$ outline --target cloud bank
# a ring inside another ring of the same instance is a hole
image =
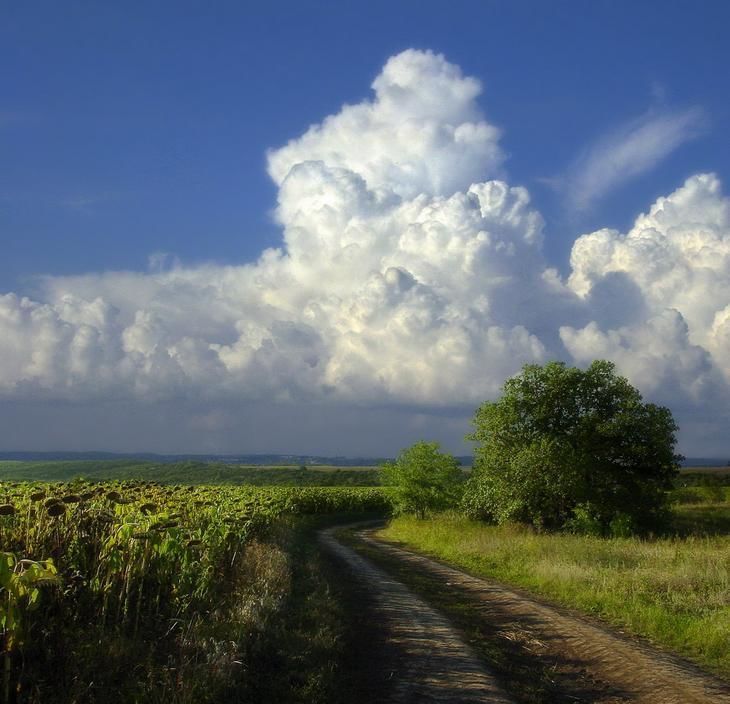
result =
[[[119,403],[122,408],[165,401],[198,408],[235,403],[354,409],[407,409],[410,416],[470,408],[498,392],[503,380],[526,364],[556,358],[583,365],[595,357],[611,358],[646,393],[690,415],[695,408],[727,408],[730,373],[730,204],[714,174],[693,175],[678,190],[654,203],[627,234],[605,229],[578,238],[571,254],[571,275],[564,281],[546,262],[542,253],[543,223],[526,190],[503,181],[500,131],[486,121],[478,103],[481,85],[438,54],[409,50],[390,58],[372,84],[373,98],[344,108],[268,155],[268,172],[279,188],[276,215],[283,232],[282,247],[264,251],[257,262],[239,266],[154,267],[147,273],[119,272],[45,278],[36,301],[10,293],[0,296],[0,399],[7,403]],[[216,423],[216,414],[199,413],[196,424]]]

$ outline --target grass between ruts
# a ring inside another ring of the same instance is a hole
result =
[[[404,517],[395,518],[379,535],[467,570],[471,573],[523,588],[562,604],[602,618],[685,656],[725,677],[730,677],[730,536],[694,536],[646,541],[634,538],[609,539],[561,534],[539,534],[519,526],[490,526],[457,516],[443,515],[427,520]]]

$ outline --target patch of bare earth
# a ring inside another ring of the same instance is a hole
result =
[[[430,602],[438,604],[460,628],[469,641],[476,640],[485,646],[479,649],[510,694],[519,702],[599,702],[603,704],[626,702],[646,704],[730,704],[730,685],[678,657],[665,653],[567,610],[552,606],[521,592],[488,580],[475,577],[426,557],[376,539],[370,531],[362,531],[357,534],[365,554],[405,581],[421,585]],[[441,636],[434,630],[423,636],[417,634],[418,622],[413,624],[414,654],[441,650]],[[402,594],[391,616],[397,633],[400,616],[415,610],[407,592]],[[474,699],[443,698],[443,701],[503,701],[489,698],[489,690],[479,699],[479,685],[475,679],[469,690]],[[448,686],[448,656],[439,662],[443,675],[443,692]],[[363,568],[363,578],[377,582],[381,577]],[[530,687],[530,674],[543,682],[540,686]],[[395,580],[381,572],[389,584]]]

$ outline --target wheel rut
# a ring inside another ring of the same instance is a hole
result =
[[[333,535],[334,528],[319,532],[320,544],[345,565],[367,589],[370,599],[373,618],[380,619],[387,634],[388,646],[395,656],[388,662],[392,683],[387,704],[512,704],[513,700],[502,689],[494,677],[469,646],[465,644],[448,620],[415,595],[402,584],[337,540]]]
[[[371,529],[358,531],[358,539],[379,564],[391,565],[387,569],[395,573],[422,575],[444,586],[460,600],[471,605],[470,617],[479,620],[478,626],[496,642],[503,642],[515,656],[527,661],[527,674],[532,662],[537,669],[553,673],[554,692],[530,697],[516,691],[510,693],[519,701],[573,701],[609,703],[632,702],[643,704],[730,704],[730,687],[728,683],[704,672],[687,661],[660,651],[580,616],[489,580],[475,577],[424,556],[375,538]],[[410,592],[401,593],[396,612],[390,616],[394,621],[413,610]],[[432,637],[417,635],[413,644],[426,649],[440,647],[440,637],[434,633]],[[368,566],[378,572],[363,573],[363,579],[375,580],[384,579],[406,589],[384,571]],[[502,699],[478,698],[475,681],[473,699],[437,699],[433,701],[506,701]],[[442,671],[449,666],[448,658],[441,662]],[[448,678],[444,672],[443,680],[445,689]],[[329,535],[328,540],[340,545]]]

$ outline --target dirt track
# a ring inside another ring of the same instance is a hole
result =
[[[555,694],[542,695],[541,701],[576,701],[609,703],[634,702],[645,704],[730,704],[730,686],[686,662],[599,626],[565,610],[556,608],[487,580],[479,579],[425,557],[374,539],[371,531],[360,531],[359,538],[375,557],[382,556],[385,564],[432,580],[471,605],[481,628],[495,641],[507,644],[516,657],[526,660],[528,673],[533,660],[535,670],[554,672]],[[334,539],[330,530],[320,535],[324,546],[343,560],[372,591],[378,613],[373,617],[383,618],[392,640],[401,652],[392,702],[502,702],[511,701],[488,663],[481,662],[448,621],[395,579]],[[514,700],[523,699],[524,692],[514,691]]]
[[[513,701],[507,697],[472,651],[458,636],[447,620],[415,596],[404,586],[339,542],[332,537],[333,528],[320,532],[320,541],[326,549],[343,561],[359,580],[367,584],[375,612],[371,617],[380,619],[388,634],[389,644],[396,656],[389,664],[394,680],[389,701],[393,704],[443,703],[456,704],[508,704]]]

